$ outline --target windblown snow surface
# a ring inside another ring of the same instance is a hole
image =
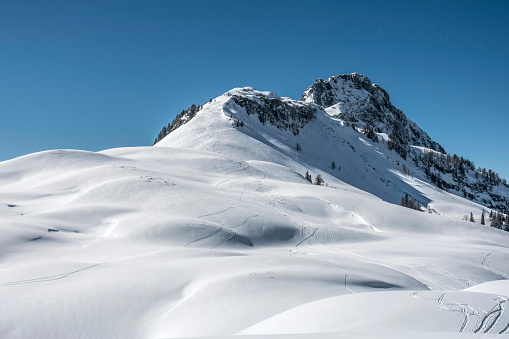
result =
[[[461,220],[472,211],[478,220],[482,206],[435,188],[421,178],[403,175],[401,165],[412,167],[381,143],[375,144],[322,110],[297,136],[260,123],[258,118],[229,103],[230,92],[205,105],[195,118],[166,137],[154,147],[122,148],[96,152],[57,150],[32,154],[0,163],[0,338],[166,338],[211,336],[223,338],[236,335],[263,338],[465,338],[509,333],[509,233]],[[433,213],[415,211],[396,205],[406,191],[432,207]],[[303,178],[304,172],[323,175],[327,186],[314,186]],[[255,89],[234,89],[242,95],[255,95]],[[235,119],[243,120],[244,127],[233,127]],[[302,145],[302,152],[295,151],[296,141]],[[341,167],[332,171],[331,160]]]

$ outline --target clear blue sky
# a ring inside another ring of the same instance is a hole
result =
[[[509,96],[506,91],[509,74],[509,1],[174,1],[0,1],[0,161],[42,150],[68,148],[96,151],[116,147],[151,145],[159,130],[183,109],[194,103],[201,104],[235,87],[249,86],[298,99],[304,90],[318,78],[353,72],[365,74],[389,92],[392,103],[423,128],[450,153],[456,153],[474,161],[476,165],[493,169],[509,180]]]

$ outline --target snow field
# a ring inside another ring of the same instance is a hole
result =
[[[97,153],[68,150],[42,152],[0,163],[0,338],[161,338],[248,335],[252,338],[291,338],[374,337],[456,338],[508,333],[509,315],[506,311],[509,287],[509,234],[462,220],[460,216],[483,207],[436,189],[420,179],[402,175],[397,157],[382,144],[374,145],[330,116],[319,114],[299,136],[264,125],[238,108],[234,112],[245,122],[245,128],[233,128],[225,105],[226,95],[205,106],[192,121],[173,132],[154,147],[120,148]],[[404,192],[410,192],[435,208],[433,215],[408,209],[396,205]],[[323,176],[328,186],[314,186],[303,178],[305,171]],[[342,167],[340,171],[329,168],[332,160]],[[302,145],[302,152],[294,150],[296,141]]]

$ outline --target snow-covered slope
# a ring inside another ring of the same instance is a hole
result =
[[[343,337],[439,338],[509,332],[509,313],[505,312],[509,293],[509,233],[462,220],[464,213],[480,214],[483,206],[432,186],[413,164],[388,149],[387,143],[375,143],[314,103],[305,103],[246,87],[232,90],[204,105],[198,112],[153,147],[121,148],[96,153],[63,149],[37,153],[0,163],[0,301],[0,338],[160,338],[245,335],[275,338],[288,333],[298,338]],[[405,192],[418,199],[434,213],[420,212],[396,205]],[[324,177],[325,186],[313,185],[303,177],[306,172]],[[409,176],[403,165],[417,174]]]

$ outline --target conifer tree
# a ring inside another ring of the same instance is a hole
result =
[[[299,142],[297,142],[295,147],[297,151],[301,151],[302,150],[301,146]]]
[[[333,171],[336,167],[336,165],[334,161],[333,160],[331,164],[331,168]]]
[[[471,222],[475,222],[475,220],[473,216],[473,214],[471,211],[469,221]]]
[[[493,217],[491,220],[490,226],[496,228],[501,229],[502,223],[502,216],[500,212],[498,212],[495,214],[494,212]]]
[[[503,214],[501,212],[497,212],[497,215],[496,216],[498,228],[502,229],[503,227]]]
[[[483,208],[481,216],[481,225],[485,225],[485,218],[484,216],[485,212]]]
[[[306,180],[309,180],[307,181],[312,182],[312,178],[311,173],[310,175],[308,171],[307,170],[305,176]]]
[[[408,203],[407,207],[411,209],[416,209],[415,205],[415,201],[414,198],[410,198],[410,199]]]
[[[324,181],[320,174],[317,174],[315,178],[314,184],[317,185],[323,185]]]

